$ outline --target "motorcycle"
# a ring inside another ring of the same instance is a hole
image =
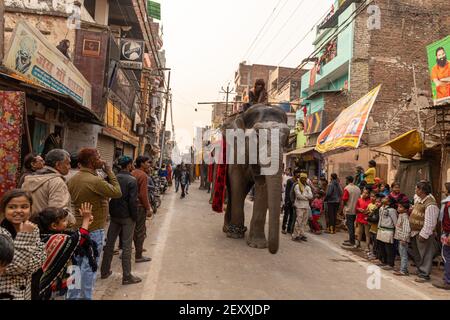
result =
[[[156,184],[153,177],[149,176],[148,192],[149,200],[154,214],[158,213],[157,212],[157,209],[160,207],[162,202],[160,193],[159,188]]]
[[[163,193],[164,195],[167,190],[169,186],[168,183],[168,182],[166,177],[160,177],[160,183],[162,195]]]

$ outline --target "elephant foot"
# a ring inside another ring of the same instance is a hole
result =
[[[263,237],[264,238],[249,238],[247,241],[248,246],[249,246],[252,248],[262,249],[266,249],[268,246],[267,240]]]
[[[223,232],[226,233],[228,238],[239,239],[241,239],[245,237],[245,232],[247,231],[247,227],[243,226],[238,226],[230,224],[228,225],[224,225],[223,228]]]

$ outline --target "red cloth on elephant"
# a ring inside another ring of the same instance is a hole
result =
[[[217,172],[214,187],[214,192],[212,206],[213,211],[219,213],[223,213],[223,206],[225,198],[226,184],[227,171],[226,156],[226,143],[224,139],[222,142],[222,153],[221,155],[223,160],[221,164],[217,164]]]
[[[208,167],[208,182],[211,183],[215,181],[213,181],[214,177],[214,164],[209,164]]]

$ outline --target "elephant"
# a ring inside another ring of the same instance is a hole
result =
[[[259,104],[251,107],[247,110],[233,118],[226,119],[222,128],[223,134],[229,129],[242,129],[248,134],[256,134],[258,145],[257,161],[250,161],[251,157],[249,153],[251,140],[248,135],[245,141],[245,155],[245,162],[236,162],[240,152],[235,153],[232,163],[227,162],[227,175],[226,179],[227,193],[227,204],[223,229],[229,238],[244,238],[247,230],[245,223],[244,207],[246,196],[255,185],[255,195],[253,211],[247,243],[250,247],[263,249],[268,248],[270,253],[276,254],[279,247],[279,219],[281,211],[282,169],[283,163],[282,158],[283,150],[287,145],[290,131],[287,125],[287,116],[284,110],[279,107]],[[259,147],[263,138],[260,130],[265,128],[267,133],[277,128],[279,133],[277,144],[269,139],[268,146],[275,154],[271,154],[273,160],[277,159],[278,163],[273,174],[263,175],[264,168],[268,166],[261,162],[262,156]],[[227,151],[231,148],[238,149],[238,143],[233,137],[232,141],[227,140]],[[267,212],[269,210],[269,224],[268,241],[265,235],[265,227]]]

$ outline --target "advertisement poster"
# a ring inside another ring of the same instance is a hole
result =
[[[19,169],[22,135],[23,123],[22,119],[24,110],[25,96],[24,92],[12,92],[0,91],[0,198],[8,191],[15,188]]]
[[[360,143],[361,138],[366,126],[369,116],[380,90],[381,86],[381,84],[352,105],[344,110],[342,112],[319,136],[316,148],[319,153],[324,153],[341,148],[358,148]]]
[[[450,63],[449,59],[450,55],[450,35],[445,38],[427,46],[427,50],[429,69],[430,73],[434,105],[438,105],[450,103]]]
[[[55,91],[69,96],[82,105],[91,109],[91,85],[71,62],[34,27],[29,25],[24,21],[20,21],[17,25],[13,36],[10,48],[4,60],[5,66],[16,73],[25,77],[35,84],[51,89]]]

